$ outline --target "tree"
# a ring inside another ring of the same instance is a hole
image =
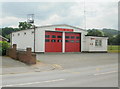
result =
[[[120,45],[120,32],[115,38],[115,45]]]
[[[88,33],[87,35],[92,36],[104,36],[103,32],[96,29],[92,29],[91,31],[89,28]]]
[[[6,28],[2,28],[2,31],[0,28],[1,32],[0,34],[3,35],[1,36],[8,38],[6,39],[10,39],[10,33],[12,33],[12,32],[20,30],[21,29],[17,28],[5,27]]]
[[[19,27],[22,31],[23,30],[31,28],[32,25],[28,23],[26,21],[24,22],[19,22]]]

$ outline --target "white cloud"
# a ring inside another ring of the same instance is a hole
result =
[[[117,22],[118,18],[118,14],[117,3],[100,3],[98,4],[94,3],[90,5],[87,5],[87,10],[88,11],[86,14],[87,19],[86,17],[87,28],[111,28],[118,29],[117,23],[118,21]]]
[[[9,17],[4,17],[0,18],[0,21],[2,21],[2,27],[8,26],[9,27],[17,27],[19,23],[20,22],[25,20],[22,18],[12,17],[14,16],[11,17],[7,16]]]
[[[48,25],[56,23],[60,21],[61,19],[62,21],[62,17],[58,16],[60,15],[55,14],[51,16],[47,19],[43,21],[40,21],[40,20],[35,24],[40,25]]]
[[[80,26],[78,27],[83,28],[85,27],[84,18],[84,4],[83,2],[79,2],[72,4],[74,3],[59,3],[55,2],[57,3],[46,3],[48,4],[42,3],[37,3],[38,7],[34,2],[34,5],[28,3],[27,2],[27,6],[23,13],[22,14],[23,9],[24,8],[20,9],[21,7],[16,4],[15,5],[17,6],[13,8],[15,8],[19,7],[19,8],[21,12],[19,13],[15,12],[12,7],[10,10],[6,8],[6,15],[8,15],[8,16],[1,19],[3,24],[6,26],[11,26],[15,27],[15,25],[17,26],[20,21],[24,21],[27,19],[21,18],[25,13],[29,13],[29,10],[26,9],[30,7],[30,4],[32,9],[32,5],[33,7],[35,11],[33,11],[38,13],[35,13],[35,24],[38,25],[62,24],[68,24],[76,26]],[[86,0],[85,0],[86,2],[85,8],[86,12],[86,18],[87,28],[112,28],[117,29],[117,21],[118,9],[117,2],[89,2]],[[9,16],[9,13],[13,13],[12,16]],[[12,11],[14,12],[9,12]],[[37,7],[34,7],[35,6]],[[8,13],[7,11],[8,10]],[[17,15],[14,15],[15,14]]]

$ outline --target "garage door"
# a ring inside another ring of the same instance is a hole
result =
[[[65,33],[65,52],[80,52],[81,50],[81,34],[77,33]]]
[[[45,32],[45,52],[62,52],[62,33],[60,32]]]

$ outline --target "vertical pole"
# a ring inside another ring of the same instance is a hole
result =
[[[35,33],[36,35],[35,28],[35,24],[34,27],[34,54],[35,52]]]
[[[86,30],[86,8],[85,3],[86,5],[85,0],[84,1],[84,25],[85,23],[84,27],[85,25],[84,29]]]
[[[10,43],[12,46],[12,42],[13,36],[12,38],[12,33],[10,33]]]
[[[62,53],[65,53],[65,32],[63,32],[62,35]]]

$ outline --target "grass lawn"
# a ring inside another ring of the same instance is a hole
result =
[[[108,52],[119,52],[120,54],[120,44],[119,46],[117,45],[108,45]]]

